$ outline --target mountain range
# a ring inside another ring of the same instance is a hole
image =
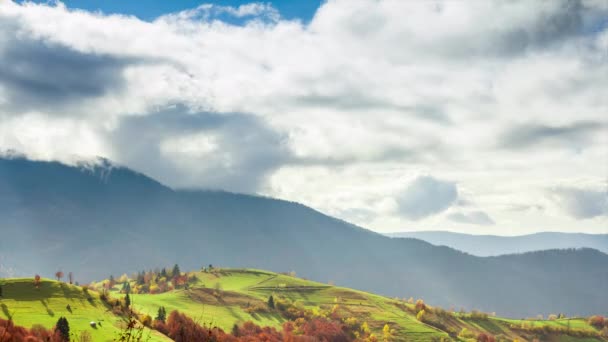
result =
[[[582,248],[586,247],[599,250],[604,253],[608,253],[608,234],[561,233],[559,232],[546,232],[517,236],[478,235],[474,235],[442,231],[419,231],[417,232],[406,232],[388,233],[387,236],[399,238],[414,238],[426,241],[434,245],[442,246],[446,246],[479,256],[494,256],[506,254],[522,253],[541,250],[554,249]]]
[[[83,282],[141,270],[160,265],[178,264],[185,269],[194,269],[210,264],[231,267],[252,267],[280,271],[295,271],[299,276],[390,296],[423,298],[429,303],[439,306],[492,311],[504,316],[517,317],[562,312],[572,315],[607,314],[608,307],[608,255],[591,248],[543,251],[491,257],[480,257],[412,238],[390,238],[326,215],[300,204],[276,199],[217,191],[187,190],[172,189],[142,174],[102,159],[70,166],[57,162],[33,161],[18,156],[0,158],[0,269],[5,275],[52,275],[59,269],[74,273],[76,280]]]

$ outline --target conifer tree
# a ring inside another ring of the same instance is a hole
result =
[[[275,307],[274,299],[272,295],[270,295],[270,297],[268,299],[268,303],[267,303],[269,308],[274,309]]]
[[[55,331],[59,333],[59,335],[63,341],[67,341],[66,342],[70,340],[69,324],[66,318],[64,317],[60,317],[56,324],[55,329]]]
[[[172,277],[175,277],[173,278],[180,276],[181,274],[180,268],[179,268],[178,264],[175,264],[172,271]]]
[[[166,310],[163,305],[158,309],[157,318],[156,316],[155,320],[165,322],[166,318]]]

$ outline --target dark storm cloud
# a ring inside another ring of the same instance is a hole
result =
[[[458,197],[458,191],[456,185],[452,182],[439,180],[429,176],[420,176],[410,183],[406,189],[397,197],[397,201],[400,214],[407,218],[414,220],[418,220],[444,211],[457,201]]]
[[[167,184],[180,187],[208,188],[251,193],[258,191],[265,183],[266,177],[289,160],[291,156],[283,136],[276,132],[255,116],[237,113],[190,113],[185,107],[179,106],[175,108],[144,116],[136,116],[123,119],[116,131],[109,136],[117,155],[119,161],[149,174]],[[193,134],[212,137],[217,145],[217,150],[209,154],[198,155],[180,154],[168,155],[161,150],[161,144],[169,139],[187,138]]]
[[[5,100],[0,106],[12,112],[19,112],[31,110],[36,110],[48,112],[62,110],[66,105],[79,103],[83,100],[102,96],[112,91],[119,91],[123,89],[125,82],[122,72],[127,65],[137,62],[135,59],[101,54],[80,52],[68,46],[33,37],[20,31],[17,22],[3,19],[0,23],[0,84]]]
[[[495,225],[494,220],[486,213],[482,211],[474,211],[466,213],[457,212],[447,215],[447,219],[459,223],[471,224],[480,225]]]
[[[565,187],[561,187],[550,190],[550,194],[553,200],[569,215],[578,219],[587,219],[599,216],[608,216],[608,191],[606,188],[602,189],[581,189]]]
[[[589,121],[582,121],[570,125],[560,126],[554,126],[539,124],[520,125],[512,127],[503,134],[499,142],[500,147],[511,149],[521,149],[533,146],[539,144],[567,145],[572,148],[586,147],[593,134],[606,128],[606,124],[601,122]]]

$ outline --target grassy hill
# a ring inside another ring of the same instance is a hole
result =
[[[311,281],[287,275],[252,269],[222,269],[211,272],[193,272],[188,275],[197,279],[191,282],[188,289],[181,289],[159,294],[131,294],[131,302],[135,310],[154,317],[159,307],[164,306],[168,312],[178,310],[201,322],[230,331],[233,325],[249,321],[261,326],[280,327],[286,319],[279,310],[266,310],[256,311],[255,308],[265,308],[270,294],[277,300],[282,300],[317,313],[334,309],[342,318],[354,318],[359,322],[365,322],[376,336],[382,336],[382,329],[387,323],[391,328],[394,341],[429,341],[445,339],[450,340],[467,340],[463,337],[456,337],[466,329],[473,337],[483,332],[510,340],[531,341],[539,335],[529,330],[551,326],[591,334],[599,331],[588,324],[586,319],[580,318],[549,320],[518,320],[465,313],[453,313],[437,308],[428,307],[421,322],[417,317],[415,305],[404,300],[384,297],[369,293]],[[550,337],[552,341],[602,341],[598,338],[570,336],[561,333]],[[117,298],[122,298],[117,285],[112,293]]]
[[[34,287],[32,278],[17,278],[15,279],[0,279],[3,295],[0,299],[0,318],[8,319],[12,318],[15,324],[29,328],[37,323],[48,329],[53,327],[61,316],[67,317],[70,327],[70,331],[75,337],[79,336],[81,331],[89,331],[94,341],[113,341],[119,333],[123,322],[121,318],[113,314],[111,310],[101,301],[97,292],[93,291],[83,291],[81,287],[46,279],[41,280],[39,288]],[[168,339],[157,332],[148,330],[150,341],[167,341]],[[90,326],[90,321],[101,322],[95,329]]]
[[[599,337],[599,330],[588,324],[586,319],[580,318],[545,320],[516,320],[490,316],[478,313],[466,313],[452,312],[427,306],[423,314],[417,314],[416,304],[402,299],[394,299],[360,291],[311,281],[288,275],[252,269],[217,269],[210,272],[197,271],[188,273],[189,280],[188,287],[157,294],[132,293],[130,297],[133,309],[140,314],[147,314],[154,318],[160,306],[164,306],[168,313],[176,309],[206,326],[216,326],[230,333],[233,325],[251,321],[260,326],[280,327],[289,319],[283,310],[267,308],[268,298],[272,295],[277,303],[288,303],[294,307],[320,315],[334,312],[342,319],[365,323],[381,341],[383,326],[388,325],[393,333],[389,341],[458,341],[477,340],[478,333],[486,333],[497,337],[497,341],[549,341],[572,342],[608,341]],[[16,324],[27,327],[40,324],[48,328],[52,327],[60,316],[67,317],[75,337],[83,330],[91,331],[94,341],[105,341],[114,339],[119,332],[123,321],[121,317],[116,316],[95,290],[85,291],[80,287],[45,279],[39,288],[35,288],[31,279],[2,279],[0,283],[3,289],[0,317],[13,319]],[[109,292],[110,301],[125,297],[120,291],[122,284],[116,284]],[[169,339],[155,331],[146,330],[150,335],[150,341],[164,341]],[[96,329],[90,327],[91,320],[103,323]],[[138,286],[133,279],[128,282],[135,290]],[[563,329],[558,332],[546,333],[550,328]],[[100,289],[106,281],[94,284]]]

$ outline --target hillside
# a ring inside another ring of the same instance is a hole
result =
[[[593,248],[608,254],[608,234],[593,234],[546,232],[517,236],[474,235],[441,231],[420,231],[418,232],[406,232],[388,233],[387,236],[399,238],[414,238],[422,240],[438,246],[446,246],[478,256],[493,256],[528,252],[541,250],[554,249],[581,248]]]
[[[64,316],[68,319],[71,332],[76,339],[82,331],[89,331],[94,341],[110,341],[116,338],[124,324],[124,320],[112,313],[105,303],[101,301],[97,292],[91,291],[84,292],[80,287],[47,279],[41,281],[39,288],[34,287],[33,278],[13,278],[11,279],[0,279],[0,285],[2,289],[2,295],[0,299],[0,318],[11,319],[18,325],[29,328],[35,324],[39,324],[48,329],[52,328],[60,317]],[[150,336],[150,341],[168,341],[165,337],[157,332],[147,329],[145,334]],[[100,323],[95,329],[89,325],[92,321]]]
[[[570,315],[607,314],[608,303],[607,290],[608,255],[592,249],[570,250],[523,254],[515,258],[508,257],[480,258],[445,247],[437,247],[418,239],[393,239],[328,216],[300,204],[268,198],[214,191],[188,191],[171,189],[143,175],[105,160],[71,166],[53,162],[38,162],[16,157],[0,159],[0,226],[5,238],[0,239],[0,271],[6,276],[30,276],[37,273],[50,276],[57,270],[72,271],[81,283],[119,273],[144,269],[149,265],[165,265],[178,263],[187,269],[198,269],[202,263],[211,263],[227,267],[256,267],[278,272],[293,271],[306,278],[391,296],[424,298],[429,302],[440,306],[493,311],[505,316],[519,318],[562,311]]]
[[[297,312],[308,312],[306,320],[316,317],[324,317],[350,326],[369,327],[370,332],[382,340],[384,336],[383,330],[386,325],[390,327],[388,341],[459,341],[476,340],[481,333],[494,337],[499,341],[532,341],[536,339],[543,341],[566,341],[577,342],[608,341],[599,337],[600,331],[587,323],[587,319],[577,318],[512,320],[478,313],[452,312],[426,305],[422,314],[412,299],[393,299],[361,291],[311,281],[289,275],[253,269],[207,269],[186,274],[189,281],[187,286],[159,294],[137,293],[142,288],[135,279],[129,279],[131,306],[141,317],[146,314],[154,318],[162,305],[168,312],[178,310],[206,326],[216,326],[227,332],[247,321],[251,321],[257,325],[273,327],[280,331],[284,323],[295,320],[289,316]],[[100,300],[97,292],[89,290],[90,296],[77,287],[45,279],[40,290],[33,288],[31,279],[11,279],[3,281],[5,295],[2,301],[3,311],[0,318],[5,317],[9,311],[17,324],[27,326],[38,323],[51,327],[59,316],[66,315],[74,331],[89,330],[94,334],[94,341],[104,341],[116,336],[121,319],[113,315]],[[124,298],[123,283],[117,282],[109,291],[110,301]],[[93,330],[88,324],[91,320],[102,321],[103,326]],[[110,281],[106,280],[92,285],[101,292]],[[152,342],[166,339],[157,332],[152,332]],[[270,296],[275,299],[276,307],[271,309],[267,303]],[[69,303],[73,312],[66,311],[65,306]]]

